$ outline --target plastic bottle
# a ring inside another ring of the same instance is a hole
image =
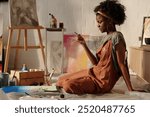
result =
[[[24,65],[23,63],[21,71],[24,72],[28,72],[28,69],[25,63]]]

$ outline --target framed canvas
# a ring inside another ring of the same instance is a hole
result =
[[[63,53],[62,54],[63,45],[62,41],[52,40],[50,44],[50,58],[49,56],[50,60],[50,64],[49,62],[50,66],[48,67],[53,68],[55,69],[55,73],[61,73],[62,71]]]
[[[46,49],[45,47],[46,55],[46,62],[49,73],[50,71],[51,73],[52,69],[55,69],[55,74],[61,74],[63,71],[63,34],[60,30],[59,32],[57,31],[48,31],[47,29],[46,34]]]
[[[142,36],[141,45],[143,45],[145,43],[142,41],[149,38],[150,40],[150,17],[144,17],[143,21],[143,25]]]
[[[10,12],[10,26],[37,26],[39,25],[38,20],[36,6],[36,0],[9,0]]]

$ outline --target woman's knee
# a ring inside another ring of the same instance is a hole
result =
[[[65,82],[63,86],[63,89],[68,93],[74,93],[75,91],[75,84],[71,82]]]
[[[56,85],[57,86],[62,86],[62,83],[63,81],[61,77],[57,80]]]
[[[76,84],[72,82],[68,82],[63,85],[63,89],[68,93],[77,94],[82,94],[83,92],[81,88]]]
[[[64,78],[66,77],[60,76],[57,81],[56,84],[56,85],[60,86],[58,85],[62,85],[62,82],[66,79]]]

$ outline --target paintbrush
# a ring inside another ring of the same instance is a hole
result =
[[[55,70],[56,69],[52,68],[52,72],[50,73],[49,80],[51,80],[53,75],[54,75]]]

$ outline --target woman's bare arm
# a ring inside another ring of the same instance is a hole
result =
[[[128,69],[124,63],[125,59],[125,52],[126,50],[123,42],[121,41],[120,40],[119,44],[116,45],[116,53],[118,64],[120,68],[125,82],[129,91],[133,91],[133,88],[131,84],[130,77],[129,72],[128,74]]]

